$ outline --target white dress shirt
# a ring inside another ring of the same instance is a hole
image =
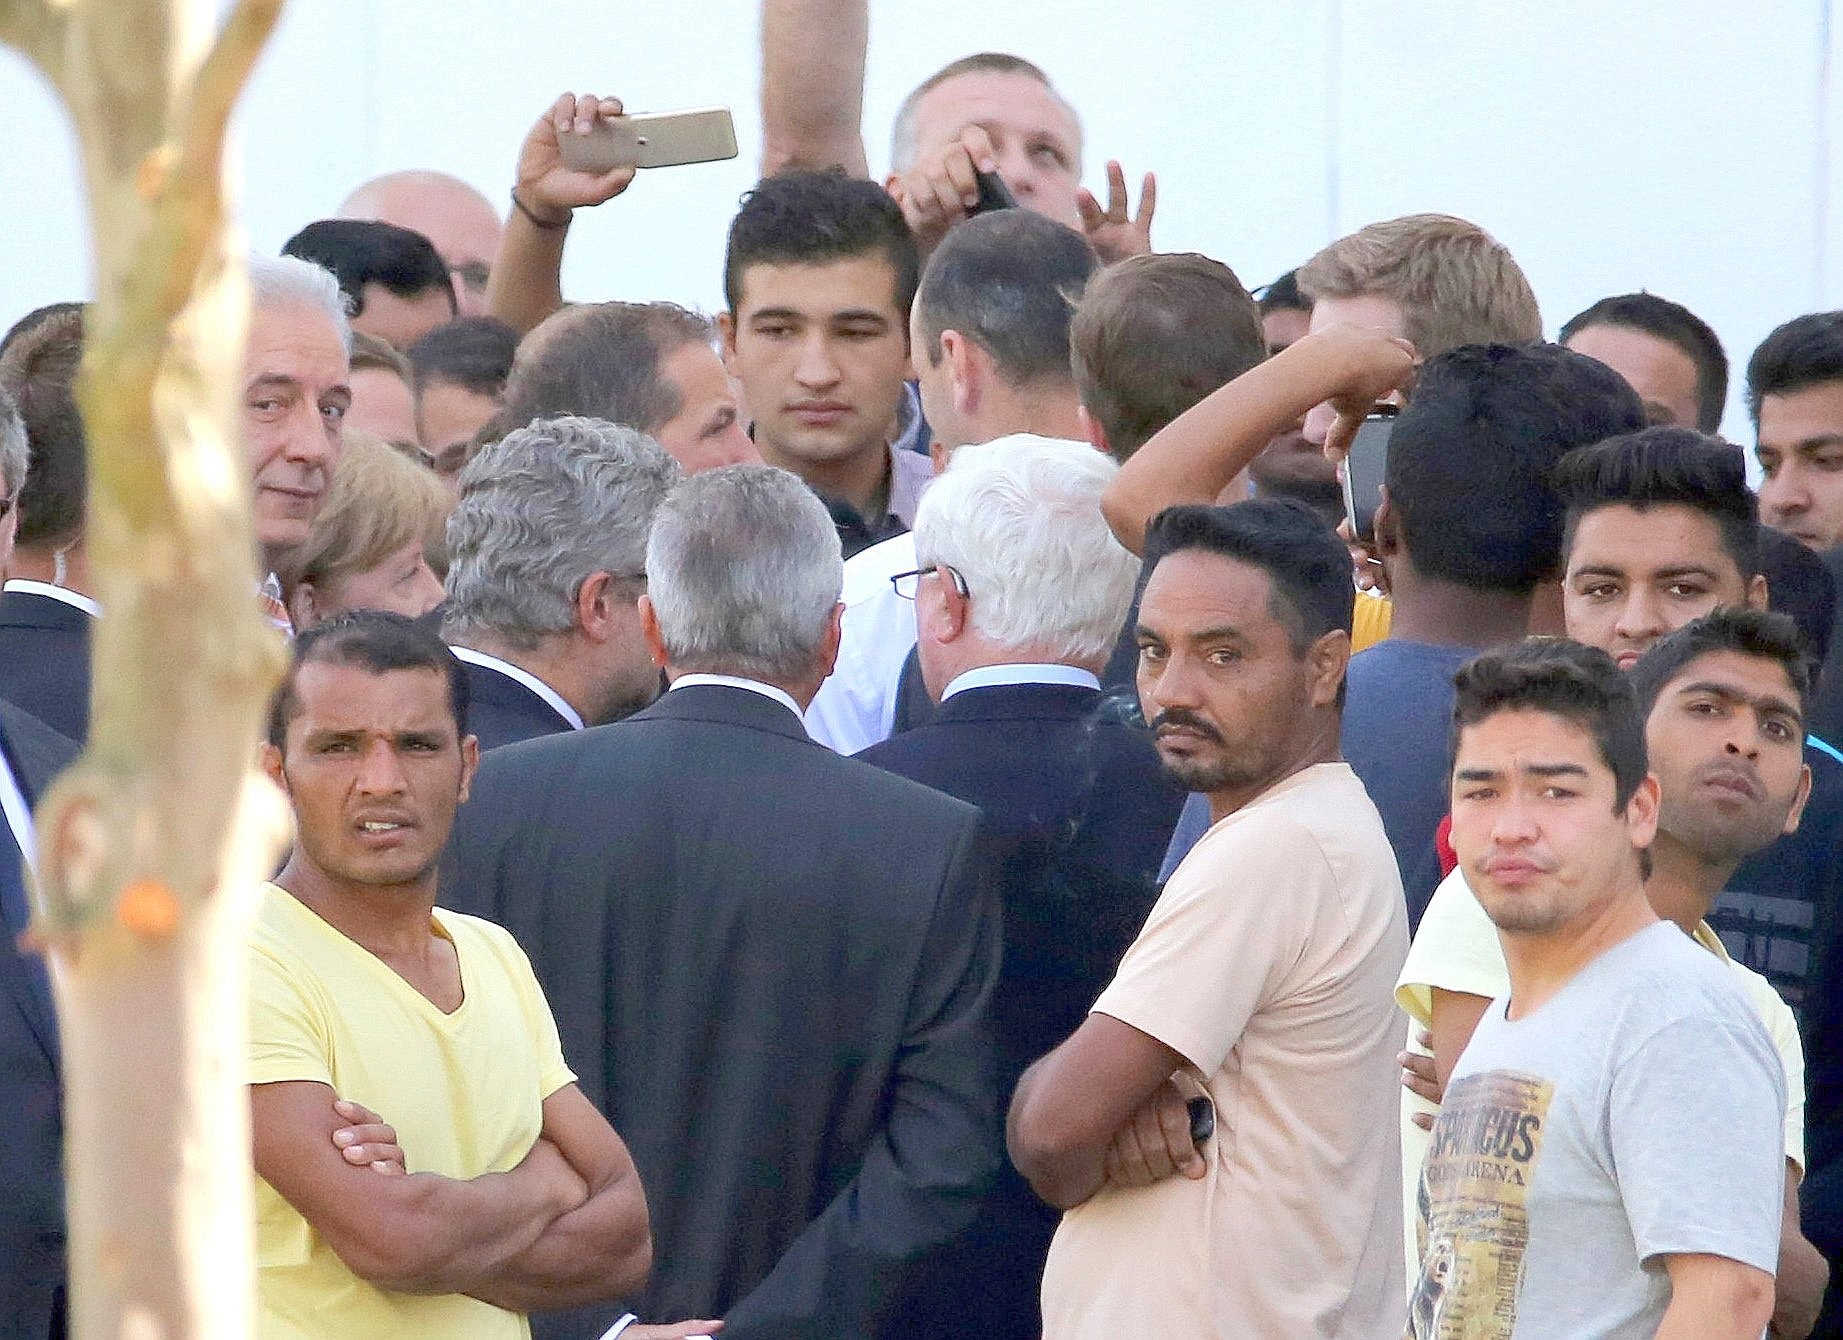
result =
[[[943,702],[968,689],[999,686],[1036,684],[1077,686],[1098,690],[1101,683],[1095,674],[1079,667],[1050,663],[1009,663],[975,667],[961,673],[949,683],[942,695]]]
[[[450,649],[457,658],[466,663],[496,671],[527,687],[550,706],[575,730],[584,729],[585,723],[580,714],[550,686],[538,677],[518,666],[491,655],[463,646],[451,645]]]
[[[6,580],[3,591],[40,596],[56,600],[78,609],[92,617],[100,617],[100,607],[94,599],[70,589],[35,580],[22,578]]]
[[[815,739],[842,754],[852,754],[886,738],[891,734],[901,669],[916,640],[914,604],[897,595],[888,579],[918,566],[913,535],[905,533],[867,548],[845,562],[841,598],[844,608],[840,646],[833,672],[821,686],[807,714],[807,728]]]

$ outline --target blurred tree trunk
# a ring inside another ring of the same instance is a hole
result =
[[[236,412],[248,308],[239,241],[226,222],[223,153],[227,116],[278,14],[281,0],[236,0],[219,29],[215,0],[0,0],[0,38],[36,63],[60,95],[76,131],[91,213],[95,300],[86,320],[87,355],[80,388],[90,455],[88,549],[104,614],[94,638],[95,705],[90,749],[41,804],[34,931],[50,956],[63,1048],[74,1336],[86,1340],[246,1340],[254,1328],[247,1098],[243,1087],[244,939],[255,885],[271,870],[284,827],[281,799],[252,770],[261,714],[281,663],[279,641],[259,617],[248,481]]]

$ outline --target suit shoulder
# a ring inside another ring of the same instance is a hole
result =
[[[841,795],[857,795],[865,805],[893,809],[912,816],[918,821],[929,816],[952,826],[977,821],[978,812],[975,807],[891,770],[881,759],[870,757],[881,745],[854,756],[840,756],[823,749],[815,750],[813,766],[822,777],[836,779],[833,783]]]
[[[73,761],[81,750],[77,744],[35,716],[7,702],[0,701],[0,727],[26,776],[21,779],[34,794]]]

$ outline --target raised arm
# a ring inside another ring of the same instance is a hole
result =
[[[425,1294],[471,1292],[484,1286],[540,1238],[553,1221],[586,1203],[588,1187],[555,1146],[541,1138],[517,1169],[462,1181],[428,1173],[384,1177],[343,1157],[331,1136],[348,1121],[335,1111],[334,1090],[318,1082],[294,1081],[250,1086],[255,1171],[302,1215],[355,1274],[382,1289]]]
[[[791,168],[821,169],[838,166],[854,177],[868,178],[869,170],[861,129],[868,32],[868,0],[764,0],[761,15],[762,72],[760,93],[763,129],[762,177]]]
[[[542,1138],[553,1145],[587,1186],[588,1200],[550,1223],[534,1243],[502,1266],[484,1288],[469,1290],[478,1298],[515,1312],[579,1306],[635,1294],[644,1284],[651,1265],[651,1243],[647,1203],[638,1175],[624,1142],[575,1084],[568,1084],[545,1100]]]
[[[534,125],[521,146],[515,173],[513,204],[492,270],[488,293],[488,312],[524,334],[562,307],[561,268],[566,238],[576,208],[601,204],[624,191],[634,178],[634,168],[620,168],[601,174],[573,171],[562,162],[560,143],[565,136],[589,134],[601,119],[621,115],[623,106],[618,99],[564,93]]]
[[[1135,554],[1142,552],[1146,525],[1163,509],[1178,504],[1210,504],[1274,437],[1319,403],[1332,402],[1340,415],[1326,444],[1328,453],[1341,454],[1372,405],[1411,382],[1416,362],[1411,344],[1373,330],[1338,325],[1309,335],[1217,390],[1158,432],[1123,465],[1101,499],[1103,510],[1118,541]]]

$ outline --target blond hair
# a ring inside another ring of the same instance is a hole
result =
[[[1524,274],[1506,248],[1475,224],[1446,214],[1419,214],[1371,224],[1327,246],[1297,271],[1298,288],[1313,300],[1377,295],[1393,299],[1402,309],[1405,334],[1425,360],[1464,344],[1523,344],[1541,340],[1542,326],[1537,300]]]
[[[443,529],[452,501],[432,472],[371,434],[348,429],[342,455],[332,475],[326,497],[306,540],[290,559],[289,585],[311,582],[320,587],[343,581],[374,567],[413,542],[439,555]]]

